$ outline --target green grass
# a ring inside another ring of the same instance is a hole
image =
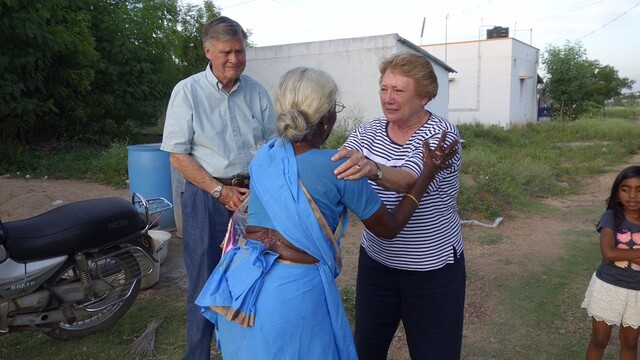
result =
[[[346,286],[341,288],[341,295],[345,312],[350,323],[353,331],[355,324],[355,294],[356,296],[355,288],[350,286]]]
[[[42,334],[29,332],[13,333],[0,337],[0,359],[46,360],[83,360],[87,359],[100,360],[131,359],[136,358],[128,354],[129,347],[146,328],[151,319],[163,319],[162,323],[156,332],[156,355],[153,359],[181,359],[186,347],[184,309],[184,296],[176,296],[157,298],[139,298],[127,314],[113,326],[106,330],[95,335],[77,340],[63,341],[50,338]]]
[[[620,118],[632,118],[640,116],[640,108],[637,104],[633,106],[611,106],[606,108],[607,117]]]
[[[584,289],[600,260],[600,253],[592,231],[573,231],[565,234],[567,240],[562,250],[565,255],[558,258],[548,260],[543,263],[540,271],[527,272],[525,276],[514,278],[508,281],[499,301],[497,307],[504,309],[504,320],[492,327],[492,331],[506,341],[506,345],[500,349],[500,353],[505,355],[504,359],[524,358],[525,354],[540,354],[539,359],[563,359],[582,358],[590,334],[589,321],[584,311],[579,306],[584,294]]]
[[[566,241],[557,252],[565,255],[547,259],[534,268],[529,268],[523,263],[521,270],[498,285],[500,289],[495,307],[500,310],[492,321],[484,324],[489,333],[484,337],[496,340],[479,344],[466,343],[463,352],[468,358],[505,360],[518,359],[583,359],[590,334],[590,322],[584,310],[579,307],[584,294],[584,290],[600,260],[600,253],[592,231],[581,230],[564,233]],[[618,350],[614,344],[607,348],[607,359],[612,359]]]
[[[11,153],[0,158],[0,174],[19,177],[62,179],[82,179],[96,182],[115,187],[122,188],[127,186],[128,175],[127,170],[127,145],[123,143],[115,143],[106,148],[84,144],[57,144],[53,146],[42,146],[35,147],[15,146]]]
[[[528,212],[537,212],[545,209],[538,200],[544,197],[572,194],[579,191],[582,181],[587,177],[607,171],[608,167],[621,164],[629,155],[640,151],[640,126],[635,119],[610,118],[584,119],[571,122],[544,122],[505,130],[496,126],[464,125],[459,126],[463,145],[462,181],[459,199],[460,214],[464,218],[493,219],[507,209]]]
[[[482,230],[484,231],[478,231],[475,229],[472,231],[466,230],[469,228],[463,228],[463,236],[465,243],[472,244],[477,244],[481,246],[488,246],[501,244],[504,240],[503,236],[495,230],[487,229]]]

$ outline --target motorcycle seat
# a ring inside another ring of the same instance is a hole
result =
[[[43,259],[64,255],[72,254],[81,250],[97,248],[110,243],[114,244],[136,238],[144,227],[144,221],[133,204],[124,199],[115,197],[104,198],[80,201],[64,205],[31,218],[3,223],[6,236],[5,243],[9,256],[16,261],[23,261]]]

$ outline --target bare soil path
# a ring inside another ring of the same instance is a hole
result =
[[[548,214],[531,214],[511,213],[503,215],[504,219],[498,228],[487,230],[500,235],[504,240],[494,245],[481,245],[466,243],[465,248],[468,272],[475,274],[473,280],[468,281],[465,320],[465,341],[482,343],[487,340],[482,337],[484,324],[498,314],[495,295],[501,279],[516,271],[524,260],[532,267],[543,258],[558,256],[558,243],[562,241],[564,232],[571,229],[592,229],[598,218],[582,211],[587,208],[604,208],[604,203],[616,173],[630,164],[640,164],[640,155],[635,155],[627,164],[611,168],[608,172],[586,181],[581,190],[580,194],[561,198],[548,198],[543,201],[556,210]],[[85,199],[113,196],[129,199],[128,189],[117,189],[97,184],[71,180],[24,179],[3,177],[0,181],[0,218],[4,221],[16,220],[36,215],[62,204]],[[167,292],[183,292],[186,284],[180,239],[174,236],[170,242],[169,254],[161,269],[160,280],[156,285],[144,292],[142,296],[160,295]],[[354,286],[359,245],[359,235],[362,230],[362,223],[352,222],[343,241],[343,271],[338,280],[339,284],[345,286]],[[389,359],[408,359],[404,336],[400,329],[392,346]],[[476,231],[473,225],[465,226],[465,232]],[[519,262],[511,261],[515,258],[522,260]]]

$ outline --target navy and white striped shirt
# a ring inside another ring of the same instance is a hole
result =
[[[377,261],[389,267],[406,270],[423,271],[438,269],[454,261],[453,247],[458,255],[463,252],[463,242],[461,234],[461,225],[456,200],[459,188],[458,173],[462,158],[460,151],[454,158],[452,168],[439,172],[420,201],[420,205],[407,225],[398,236],[391,240],[379,238],[366,229],[362,235],[361,243],[368,255]],[[387,166],[406,169],[417,175],[422,171],[422,143],[428,138],[432,148],[438,143],[442,128],[447,131],[446,145],[460,136],[458,129],[444,118],[431,114],[429,120],[418,129],[414,133],[404,145],[393,142],[387,134],[388,121],[384,117],[371,120],[364,123],[352,132],[345,143],[345,147],[359,151],[371,160]],[[403,194],[387,190],[370,181],[377,193],[388,208],[393,210],[402,198]]]

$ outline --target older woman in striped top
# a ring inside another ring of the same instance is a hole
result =
[[[359,360],[385,359],[392,339],[401,319],[405,330],[410,354],[413,359],[460,359],[461,351],[466,275],[461,227],[456,200],[459,188],[458,176],[461,159],[461,152],[453,158],[449,168],[439,172],[422,197],[418,200],[419,206],[404,230],[392,239],[381,238],[366,228],[362,235],[357,277],[355,339]],[[351,134],[341,150],[332,159],[350,158],[333,171],[339,179],[359,179],[366,176],[388,208],[394,208],[404,196],[422,171],[422,142],[427,141],[436,144],[443,129],[447,135],[446,142],[458,141],[459,135],[457,128],[447,120],[425,109],[426,105],[436,96],[438,88],[437,78],[429,60],[422,55],[414,53],[399,53],[382,62],[379,95],[384,116],[364,123]]]

